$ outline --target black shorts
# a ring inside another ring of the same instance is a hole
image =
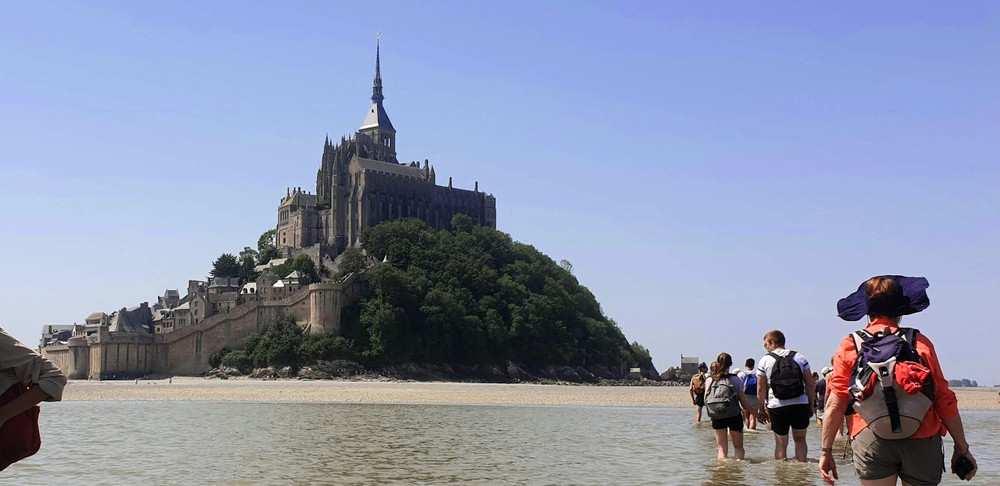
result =
[[[701,393],[700,394],[696,393],[695,396],[695,404],[700,407],[704,406],[705,393]]]
[[[743,416],[741,415],[733,417],[720,419],[712,419],[711,422],[713,430],[723,430],[728,429],[733,432],[738,432],[742,433],[744,426]]]
[[[775,408],[769,408],[768,411],[771,424],[771,428],[774,433],[781,436],[788,435],[789,428],[800,430],[808,428],[810,424],[811,412],[808,404],[798,404]]]

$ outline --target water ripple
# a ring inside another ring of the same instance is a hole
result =
[[[717,461],[711,428],[707,423],[693,424],[689,410],[559,407],[176,402],[65,402],[45,404],[42,416],[43,446],[39,454],[0,473],[2,484],[105,485],[341,485],[402,484],[465,485],[752,485],[767,484],[796,486],[821,483],[814,459],[805,464],[772,460],[773,438],[767,431],[746,434],[747,462]],[[980,465],[979,484],[1000,484],[1000,460],[991,452],[1000,449],[1000,415],[995,412],[965,412],[963,416],[971,443]],[[837,454],[842,485],[859,485],[849,461]],[[811,456],[815,459],[819,439],[818,428],[809,431]]]

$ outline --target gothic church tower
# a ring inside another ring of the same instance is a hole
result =
[[[316,194],[304,192],[299,188],[287,191],[279,206],[277,233],[277,244],[287,255],[310,248],[318,254],[333,258],[350,246],[357,244],[362,230],[382,222],[403,218],[421,219],[435,229],[447,228],[453,216],[458,213],[469,215],[476,223],[496,228],[496,200],[493,195],[480,192],[477,183],[471,191],[453,187],[449,178],[449,186],[436,186],[436,173],[425,158],[423,165],[416,161],[401,163],[397,160],[396,132],[383,106],[384,98],[380,67],[380,40],[376,47],[376,62],[370,108],[361,127],[349,137],[342,137],[338,143],[328,137],[324,140],[322,160],[316,175]]]
[[[382,80],[380,74],[380,41],[377,41],[376,62],[375,75],[373,85],[372,106],[358,132],[369,137],[377,144],[385,148],[390,155],[395,159],[395,131],[383,106]]]

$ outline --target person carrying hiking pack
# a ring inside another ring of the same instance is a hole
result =
[[[813,377],[815,382],[816,396],[815,413],[818,427],[822,428],[825,411],[826,381],[826,376],[828,373],[828,367],[824,367],[821,374],[813,373]]]
[[[757,412],[759,408],[759,401],[757,395],[757,377],[755,369],[755,360],[752,358],[747,358],[745,362],[745,368],[740,376],[744,387],[744,394],[752,406],[744,410],[744,419],[746,428],[750,430],[756,430],[757,420]]]
[[[838,302],[838,316],[845,320],[854,321],[868,315],[868,326],[843,338],[834,356],[833,370],[827,377],[827,400],[818,467],[826,484],[834,484],[838,474],[832,448],[839,424],[849,409],[854,411],[847,417],[855,470],[863,485],[872,486],[895,485],[898,478],[905,485],[935,485],[941,482],[944,463],[942,436],[950,432],[955,443],[951,461],[952,471],[962,479],[969,480],[977,473],[977,464],[969,449],[955,395],[942,372],[933,344],[925,335],[915,329],[900,327],[901,316],[913,314],[928,307],[927,280],[921,277],[879,276],[866,280],[854,293]]]
[[[774,458],[782,461],[787,458],[788,435],[790,428],[795,446],[795,456],[798,461],[805,462],[807,458],[808,448],[806,441],[806,434],[813,412],[815,401],[815,387],[808,360],[801,354],[785,348],[785,335],[779,330],[772,330],[765,334],[763,341],[764,348],[768,353],[760,359],[757,371],[757,392],[760,403],[758,417],[761,422],[770,422],[775,441]]]
[[[720,353],[711,366],[711,373],[706,382],[705,406],[711,421],[718,449],[718,459],[723,460],[728,458],[728,442],[731,437],[734,449],[734,459],[743,460],[745,456],[745,450],[743,446],[743,410],[750,410],[751,404],[745,395],[743,381],[736,375],[729,372],[732,362],[731,356],[727,353]]]
[[[692,399],[692,403],[696,408],[696,423],[700,423],[702,418],[702,409],[704,405],[706,373],[708,370],[708,366],[703,362],[698,365],[698,371],[692,378],[689,389],[689,393]]]

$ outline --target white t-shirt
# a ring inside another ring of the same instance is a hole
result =
[[[745,373],[743,369],[744,368],[737,367],[733,367],[730,372],[730,373],[735,375],[741,379],[742,381],[744,378]]]
[[[774,396],[772,387],[768,386],[768,393],[767,408],[777,408],[792,405],[809,403],[808,396],[804,393],[799,397],[788,399],[779,399]],[[758,381],[758,386],[762,386],[763,381],[761,377],[766,378],[770,384],[770,378],[773,366],[776,362],[775,358],[767,354],[760,359],[757,369]],[[800,366],[804,377],[811,372],[808,360],[800,353],[797,352],[793,358],[796,363]],[[783,357],[787,356],[790,351],[781,347],[771,352]]]

